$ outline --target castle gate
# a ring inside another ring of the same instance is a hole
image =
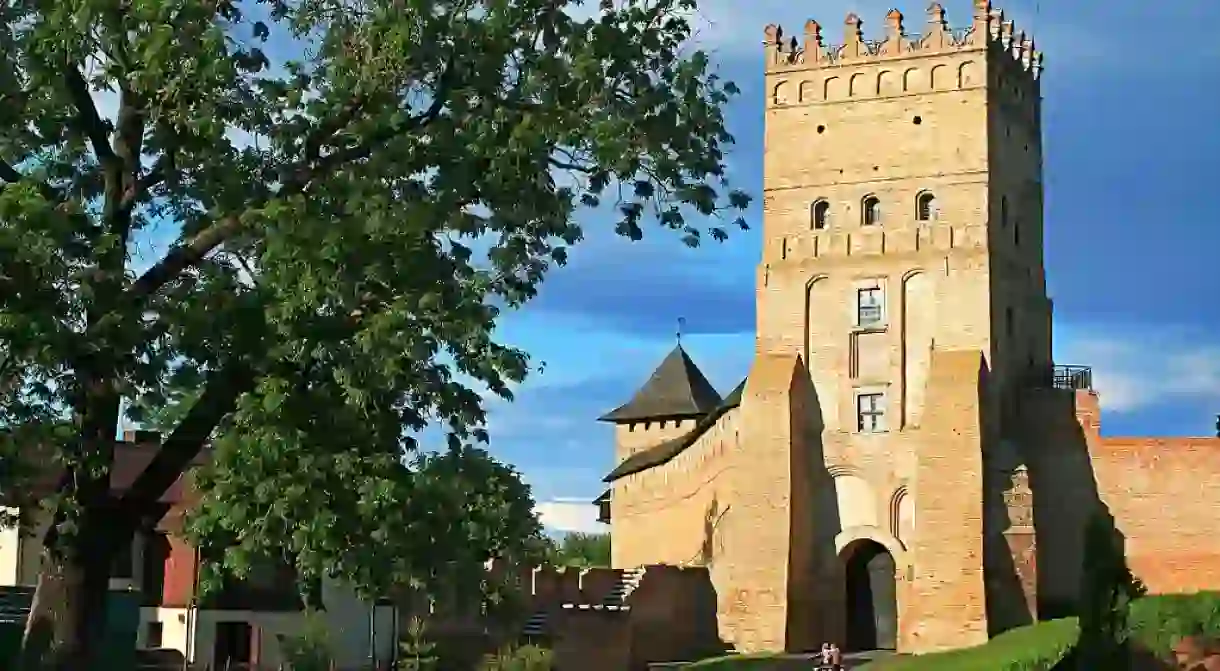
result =
[[[850,543],[841,554],[845,567],[846,589],[846,642],[848,651],[884,649],[896,649],[898,632],[896,586],[896,563],[892,554],[881,544],[869,539],[860,539]]]

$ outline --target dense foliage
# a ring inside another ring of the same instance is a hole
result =
[[[556,541],[552,541],[548,556],[549,562],[559,567],[588,568],[607,568],[611,566],[611,538],[609,533],[592,533],[573,532],[565,534]]]
[[[555,0],[21,0],[0,5],[0,427],[1,489],[8,498],[30,493],[28,466],[56,463],[66,474],[44,501],[55,514],[31,629],[44,628],[52,667],[86,669],[110,558],[206,443],[214,444],[211,464],[199,482],[207,500],[192,529],[202,543],[224,547],[223,567],[240,575],[260,555],[290,560],[306,578],[327,574],[374,593],[406,578],[427,583],[494,551],[518,550],[531,531],[513,512],[524,499],[495,477],[473,496],[438,474],[466,470],[473,478],[495,466],[465,446],[485,439],[481,393],[508,396],[530,367],[525,353],[496,342],[496,317],[532,298],[545,274],[583,237],[580,212],[610,212],[617,233],[636,240],[652,220],[690,244],[727,235],[720,212],[745,208],[747,197],[726,187],[723,149],[730,142],[721,109],[736,89],[710,71],[707,55],[688,47],[693,0],[606,0],[594,6]],[[118,501],[108,491],[114,432],[124,408],[138,422],[151,410],[171,426],[154,461]],[[418,433],[432,423],[444,426],[452,453],[415,463]]]
[[[1072,654],[1077,668],[1083,671],[1101,668],[1122,668],[1131,657],[1132,631],[1130,620],[1131,603],[1146,593],[1145,587],[1132,573],[1126,563],[1123,537],[1115,527],[1113,518],[1107,512],[1099,512],[1090,517],[1085,529],[1079,622],[1081,634]]]

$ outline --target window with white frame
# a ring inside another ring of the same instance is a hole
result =
[[[886,431],[885,422],[884,394],[880,392],[864,392],[856,394],[857,430],[863,433],[874,433]]]
[[[873,285],[874,286],[861,287],[857,289],[856,311],[856,320],[857,326],[867,327],[880,325],[884,320],[884,299],[881,286]]]

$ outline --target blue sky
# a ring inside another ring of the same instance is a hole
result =
[[[1212,261],[1220,244],[1220,227],[1213,209],[1204,210],[1210,175],[1220,173],[1220,43],[1190,29],[1211,24],[1210,7],[1186,1],[1081,3],[1017,1],[1001,5],[1047,56],[1043,85],[1046,158],[1047,252],[1050,290],[1056,302],[1056,361],[1093,366],[1104,409],[1103,431],[1110,434],[1210,435],[1220,406],[1220,312],[1213,307],[1220,280]],[[723,394],[747,373],[753,347],[754,271],[759,255],[759,210],[747,214],[753,230],[693,251],[659,228],[637,244],[614,237],[606,220],[586,219],[587,240],[573,251],[569,265],[551,274],[536,302],[502,321],[502,339],[527,350],[546,367],[520,387],[515,403],[492,402],[489,423],[494,454],[520,468],[534,488],[545,523],[556,529],[596,529],[589,501],[602,490],[601,477],[613,466],[611,429],[594,419],[627,399],[673,345],[678,317],[685,318],[683,344]],[[721,74],[735,81],[744,92],[728,108],[730,129],[739,140],[729,159],[738,186],[760,196],[763,99],[761,45],[764,24],[777,21],[795,33],[808,17],[821,22],[828,42],[839,42],[842,19],[853,10],[864,18],[866,38],[880,37],[888,5],[872,1],[796,3],[786,0],[700,0],[699,45],[712,52]],[[951,26],[967,25],[972,10],[968,0],[945,2]],[[923,29],[924,4],[901,5],[910,34]]]

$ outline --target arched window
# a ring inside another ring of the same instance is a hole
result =
[[[932,221],[938,219],[939,212],[935,196],[930,192],[923,192],[918,195],[916,204],[917,208],[917,220],[923,222]]]
[[[830,208],[829,203],[825,200],[818,200],[813,203],[811,207],[811,223],[814,230],[822,230],[828,228],[829,212]]]
[[[866,226],[879,225],[881,222],[881,208],[879,199],[873,195],[869,195],[862,200],[862,224]]]

